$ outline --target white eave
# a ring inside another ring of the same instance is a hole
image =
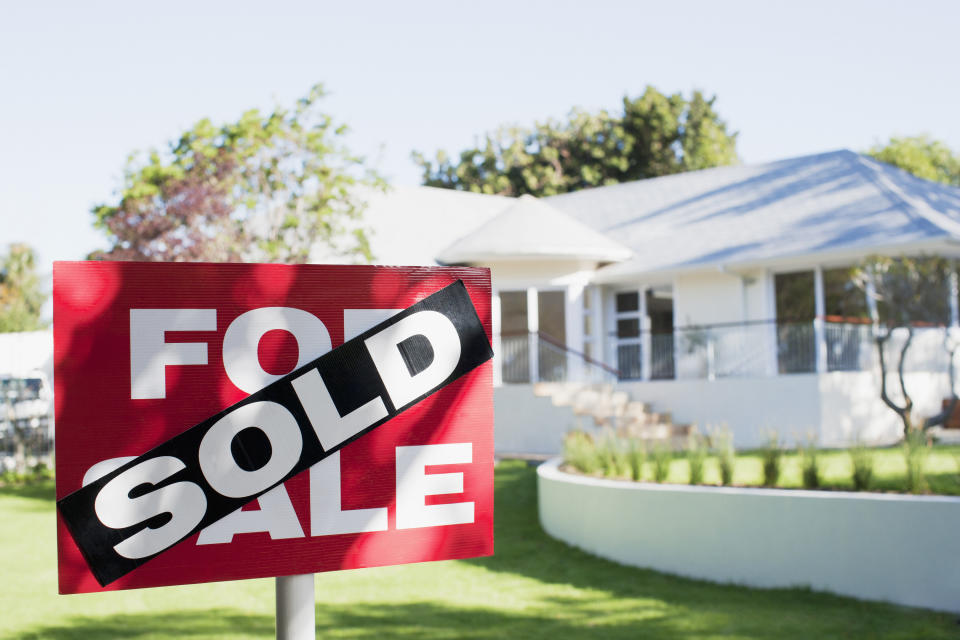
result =
[[[501,261],[548,260],[576,260],[606,263],[624,261],[632,255],[629,249],[572,217],[533,197],[524,195],[517,199],[502,212],[442,250],[435,259],[442,264],[489,263]]]

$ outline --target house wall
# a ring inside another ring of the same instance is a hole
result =
[[[747,378],[691,379],[624,383],[620,386],[629,392],[633,400],[650,403],[654,411],[671,413],[674,424],[696,424],[702,433],[711,428],[729,427],[737,448],[753,448],[763,445],[768,430],[776,430],[782,439],[793,440],[794,435],[818,428],[821,422],[819,378],[816,374],[797,374],[792,376]]]
[[[772,274],[766,270],[759,269],[745,272],[743,274],[743,295],[744,319],[748,321],[771,320],[775,315],[775,304],[773,297]]]
[[[792,374],[773,377],[702,379],[624,383],[620,386],[629,392],[634,400],[651,403],[654,411],[670,411],[675,424],[695,424],[702,430],[725,425],[731,430],[737,448],[754,448],[764,444],[768,430],[776,430],[782,442],[792,442],[810,432],[815,432],[821,445],[828,447],[848,446],[859,439],[870,444],[890,444],[898,440],[903,426],[898,416],[881,401],[879,389],[879,372],[835,372],[826,374]],[[949,395],[949,382],[946,373],[906,373],[905,382],[915,404],[915,412],[921,416],[934,415],[940,411],[941,401]],[[890,374],[887,379],[891,397],[900,403],[896,374]]]
[[[575,427],[576,418],[569,407],[561,407],[554,405],[549,397],[535,396],[533,384],[512,384],[499,387],[494,390],[495,436],[495,452],[499,455],[520,453],[525,454],[544,454],[555,455],[561,451],[564,435]]]
[[[674,326],[703,325],[744,321],[744,306],[743,283],[739,276],[717,271],[678,275],[674,281]]]
[[[902,423],[898,416],[880,400],[879,372],[834,372],[818,376],[821,420],[820,441],[823,446],[845,446],[859,439],[868,443],[889,444],[898,440],[902,432]],[[905,374],[905,381],[907,390],[914,402],[914,413],[925,418],[940,413],[942,400],[950,395],[947,373],[914,372]],[[891,372],[887,378],[889,395],[899,404],[902,400],[896,374]]]

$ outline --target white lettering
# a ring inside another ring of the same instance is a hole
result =
[[[310,474],[311,536],[319,536],[378,531],[385,531],[388,527],[387,511],[386,507],[349,510],[343,511],[341,501],[341,479],[340,452],[338,451],[311,467]]]
[[[129,495],[132,490],[143,485],[154,485],[185,468],[185,464],[177,458],[170,456],[159,456],[145,461],[121,473],[102,488],[95,499],[95,513],[105,526],[117,529],[133,526],[161,514],[168,513],[172,516],[170,520],[156,529],[146,528],[127,538],[114,547],[119,555],[131,559],[147,557],[164,550],[189,533],[202,519],[206,510],[206,498],[202,489],[195,483],[184,481],[171,484],[134,498]]]
[[[130,309],[130,331],[131,399],[166,398],[165,367],[175,365],[206,365],[208,360],[206,343],[166,343],[165,331],[216,331],[216,309]]]
[[[199,447],[199,463],[204,476],[214,490],[227,497],[242,498],[256,494],[279,482],[298,462],[302,449],[302,437],[296,419],[284,406],[274,402],[259,401],[244,405],[220,418],[205,434]],[[239,466],[232,453],[233,438],[242,431],[251,427],[259,429],[268,438],[271,448],[271,456],[267,463],[257,469],[248,471]]]
[[[424,468],[431,465],[465,464],[472,462],[472,443],[456,443],[415,446],[401,446],[396,448],[396,527],[402,529],[474,523],[474,502],[466,502],[431,505],[425,505],[425,496],[463,493],[463,473],[427,474]]]
[[[292,385],[312,425],[323,448],[328,451],[388,415],[387,409],[379,395],[345,416],[341,416],[334,403],[317,369],[312,369],[292,381]]]
[[[198,545],[231,543],[235,534],[268,532],[272,540],[305,537],[304,533],[285,487],[279,485],[256,498],[259,509],[251,510],[238,509],[212,524],[201,530],[197,541]]]
[[[365,344],[382,379],[395,408],[401,409],[443,382],[455,369],[460,359],[461,347],[459,336],[452,322],[443,314],[429,309],[410,315],[365,340]],[[434,357],[427,367],[412,375],[398,345],[413,336],[422,336],[430,343]]]
[[[260,340],[270,330],[286,330],[294,336],[298,345],[298,359],[294,369],[302,366],[330,350],[332,346],[329,333],[321,320],[309,312],[289,307],[266,307],[252,310],[237,317],[229,326],[224,336],[223,347],[223,361],[226,372],[232,383],[244,392],[251,394],[284,376],[267,373],[261,366],[257,352]]]

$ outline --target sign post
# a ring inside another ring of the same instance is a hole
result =
[[[314,574],[302,574],[291,576],[281,576],[276,578],[276,640],[312,640],[315,636],[315,619]]]
[[[488,555],[493,552],[493,433],[489,271],[463,268],[391,268],[354,266],[83,262],[54,264],[54,315],[59,577],[61,594],[277,576],[277,632],[280,639],[314,633],[313,572]]]

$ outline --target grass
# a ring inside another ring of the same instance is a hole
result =
[[[960,445],[934,445],[927,454],[923,466],[927,494],[960,495]],[[870,449],[869,454],[873,460],[873,473],[870,485],[872,491],[909,493],[908,471],[903,449],[899,447]],[[817,450],[818,477],[821,489],[836,490],[854,490],[852,455],[846,450]],[[737,452],[732,484],[742,486],[764,486],[765,450]],[[795,451],[783,450],[779,459],[780,471],[776,486],[783,488],[803,488],[803,456]],[[690,469],[684,452],[670,454],[669,466],[664,482],[682,484],[689,483]],[[704,484],[721,485],[721,474],[717,454],[707,456],[704,466]],[[655,471],[648,462],[640,479],[655,482]]]
[[[496,556],[489,558],[321,574],[316,578],[318,635],[325,638],[378,639],[584,638],[588,639],[669,638],[787,640],[794,638],[956,638],[960,632],[955,616],[837,597],[803,589],[759,590],[694,581],[616,565],[575,550],[545,536],[537,523],[535,470],[519,462],[499,464],[496,475]],[[0,562],[6,579],[0,587],[0,637],[26,639],[273,638],[273,581],[268,579],[75,596],[56,596],[53,490],[49,483],[36,487],[0,489]]]

